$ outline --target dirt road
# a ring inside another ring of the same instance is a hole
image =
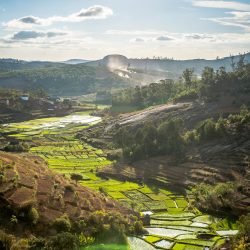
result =
[[[119,125],[127,125],[133,123],[141,122],[147,118],[151,116],[154,116],[162,112],[165,113],[171,112],[176,110],[181,109],[188,108],[192,106],[192,103],[179,103],[175,104],[167,104],[155,106],[149,108],[144,110],[131,113],[123,115],[120,120],[119,123]]]

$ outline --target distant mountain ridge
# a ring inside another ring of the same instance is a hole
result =
[[[108,55],[102,59],[94,61],[89,61],[81,59],[71,59],[65,62],[27,61],[12,59],[0,59],[0,87],[9,88],[16,88],[21,90],[42,88],[50,94],[63,95],[79,95],[93,93],[99,91],[121,88],[132,86],[149,84],[164,79],[178,79],[186,68],[193,68],[196,75],[201,75],[202,71],[205,67],[211,67],[217,69],[222,66],[228,71],[232,71],[232,60],[235,64],[239,61],[240,55],[212,60],[201,59],[185,60],[159,59],[130,59],[122,55]],[[245,55],[245,62],[250,64],[250,52]]]
[[[171,59],[130,59],[122,55],[107,55],[103,59],[95,61],[88,62],[87,65],[91,66],[102,65],[106,66],[114,70],[120,70],[127,71],[133,73],[133,71],[137,73],[152,73],[152,71],[157,72],[160,74],[167,74],[170,78],[177,77],[187,68],[193,68],[196,74],[201,74],[204,67],[211,67],[217,69],[222,66],[228,71],[232,70],[231,66],[232,62],[236,63],[239,61],[240,55],[225,57],[212,60],[202,59],[177,60]],[[245,53],[245,62],[250,64],[250,53]]]
[[[76,64],[80,64],[90,62],[90,60],[80,59],[70,59],[68,60],[62,62],[62,63],[75,65]]]
[[[19,70],[36,69],[40,68],[57,67],[65,65],[62,63],[58,63],[46,61],[28,61],[15,59],[9,58],[0,58],[0,72],[12,71]]]

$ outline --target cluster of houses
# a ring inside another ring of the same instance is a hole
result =
[[[17,103],[21,105],[26,106],[28,105],[31,109],[35,109],[37,108],[50,111],[65,109],[71,109],[73,105],[74,106],[78,105],[77,101],[76,100],[72,100],[69,98],[63,98],[56,96],[52,96],[45,98],[31,98],[29,94],[23,94],[19,96],[16,96],[15,98],[7,96],[0,96],[0,107],[9,108],[13,108],[18,105],[17,104]]]

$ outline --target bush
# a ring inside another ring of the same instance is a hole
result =
[[[10,219],[10,223],[13,225],[14,225],[18,224],[18,220],[16,216],[14,215],[12,215]]]
[[[107,192],[105,188],[103,187],[99,187],[99,192],[104,194],[107,195]]]
[[[228,182],[226,183],[219,183],[215,185],[203,184],[201,184],[197,185],[195,191],[194,189],[195,202],[198,207],[207,211],[220,212],[231,211],[232,208],[237,204],[239,197],[237,186],[236,184],[232,182]]]
[[[79,238],[79,242],[81,246],[87,246],[93,244],[95,240],[95,238],[90,236],[86,236],[82,233],[81,233],[78,238]]]
[[[197,89],[191,88],[193,89],[187,89],[179,93],[173,98],[173,102],[175,103],[189,101],[193,101],[197,99],[198,99],[198,89],[196,88]]]
[[[64,215],[60,217],[55,220],[53,225],[56,229],[57,231],[62,232],[67,232],[71,230],[71,224],[69,219],[67,215],[65,213]]]
[[[19,240],[13,244],[12,245],[10,249],[11,250],[25,250],[29,248],[29,243],[27,239],[21,239]]]
[[[34,237],[30,239],[29,242],[29,250],[39,250],[44,249],[46,242],[44,238],[36,238]]]
[[[79,220],[81,221],[77,222],[77,227],[79,231],[84,231],[82,230],[86,229],[86,222],[83,220]]]
[[[206,140],[215,138],[216,136],[216,124],[212,119],[208,119],[202,122],[201,123],[197,130],[200,135],[200,137],[202,140]]]
[[[238,250],[248,250],[250,247],[250,213],[246,214],[248,215],[242,215],[239,220],[238,225],[239,232],[238,233],[233,239],[233,249]]]
[[[11,152],[28,152],[29,148],[29,146],[25,143],[21,143],[17,142],[19,143],[11,143],[5,147],[4,146],[4,151]]]
[[[188,131],[185,133],[183,138],[186,143],[189,144],[195,143],[199,141],[199,133],[198,135],[197,130],[191,130],[193,131]]]
[[[80,246],[80,244],[79,240],[77,236],[67,232],[63,232],[65,233],[56,234],[58,235],[49,238],[44,249],[45,250],[78,250]]]
[[[140,221],[136,221],[134,224],[134,233],[138,235],[142,234],[144,231],[143,227],[143,223]]]
[[[13,237],[7,234],[1,230],[0,231],[0,245],[6,249],[10,249],[11,246],[14,239],[13,238]]]
[[[29,211],[28,214],[28,218],[30,222],[31,220],[32,224],[37,224],[37,223],[39,219],[39,214],[37,210],[37,209],[32,207]]]
[[[71,185],[66,185],[65,187],[65,191],[68,192],[75,192],[75,188]]]

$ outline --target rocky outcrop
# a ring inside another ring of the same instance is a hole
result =
[[[131,211],[123,207],[117,202],[106,197],[102,194],[96,192],[86,187],[78,185],[72,183],[61,174],[57,174],[50,170],[41,158],[32,156],[27,154],[12,154],[0,152],[0,160],[1,164],[0,169],[0,215],[4,222],[0,226],[9,224],[11,216],[15,215],[21,222],[31,208],[36,208],[39,215],[39,221],[37,226],[33,230],[35,231],[40,229],[44,230],[44,227],[48,227],[58,218],[65,215],[73,222],[81,220],[87,221],[92,213],[100,210],[106,212],[110,212],[123,214],[124,218],[128,218],[128,223]]]

